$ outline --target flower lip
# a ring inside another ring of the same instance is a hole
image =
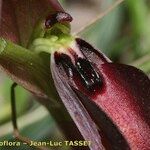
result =
[[[55,52],[54,55],[55,62],[57,65],[57,66],[62,68],[69,79],[69,82],[74,85],[75,85],[76,88],[80,89],[84,93],[90,96],[96,96],[96,95],[100,89],[101,89],[103,84],[102,79],[102,78],[97,71],[89,61],[85,58],[77,57],[77,54],[76,57],[74,60],[75,61],[73,64],[73,61],[69,55],[63,53],[57,52]]]
[[[94,92],[98,89],[100,89],[102,85],[102,80],[100,76],[97,71],[96,71],[92,65],[87,59],[79,58],[78,59],[76,63],[76,67],[81,77],[81,80],[84,80],[82,81],[84,85],[85,87],[86,85],[86,87],[89,91]]]
[[[73,19],[70,14],[67,14],[69,13],[59,11],[59,12],[54,13],[48,16],[45,21],[45,26],[47,29],[53,26],[54,24],[59,23],[64,23],[71,22]]]

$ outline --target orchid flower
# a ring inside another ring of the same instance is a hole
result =
[[[115,149],[149,150],[150,146],[150,80],[142,71],[134,67],[127,65],[114,63],[100,51],[84,40],[70,33],[70,23],[73,18],[67,13],[64,10],[57,1],[49,0],[40,1],[40,0],[31,2],[23,0],[22,1],[14,0],[11,1],[7,0],[2,3],[2,9],[0,49],[0,65],[3,71],[15,82],[31,92],[38,97],[41,104],[45,105],[61,127],[70,139],[83,139],[91,142],[88,148],[92,150]],[[66,118],[66,124],[61,123],[61,117]],[[74,137],[71,136],[71,129],[78,135],[73,134]],[[31,7],[26,7],[29,3]],[[7,9],[9,12],[5,13]]]

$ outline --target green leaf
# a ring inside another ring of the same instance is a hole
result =
[[[118,7],[113,8],[113,10],[105,16],[104,16],[100,19],[99,19],[89,26],[89,27],[84,29],[80,34],[82,37],[94,45],[98,48],[102,50],[106,54],[109,56],[110,56],[112,52],[111,51],[110,45],[113,45],[116,38],[118,36],[121,25],[122,19],[122,11],[121,6],[116,6]],[[110,6],[107,6],[108,8],[117,1],[111,0],[109,0],[106,2],[101,3],[104,5],[108,4]],[[103,15],[103,12],[102,13]]]
[[[57,99],[57,94],[55,89],[53,85],[53,82],[51,78],[50,68],[49,63],[50,59],[50,55],[45,53],[39,54],[30,51],[22,47],[12,43],[3,39],[0,39],[0,66],[5,73],[9,76],[11,77],[11,79],[36,95],[43,98],[51,98],[51,100]],[[50,103],[49,102],[45,100],[44,104]]]

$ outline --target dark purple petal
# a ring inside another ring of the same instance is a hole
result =
[[[96,64],[98,63],[102,63],[100,64],[110,62],[112,61],[101,52],[98,50],[97,50],[91,45],[87,42],[79,38],[76,38],[76,41],[78,46],[80,50],[88,60],[89,61]]]
[[[95,124],[92,120],[88,113],[80,101],[80,100],[74,92],[67,82],[66,83],[67,78],[63,77],[60,73],[56,64],[55,63],[54,57],[52,54],[51,61],[51,66],[52,74],[54,81],[55,85],[62,100],[69,113],[76,124],[78,128],[85,140],[90,141],[91,141],[91,145],[89,146],[91,150],[100,150],[104,149],[103,145],[102,145],[100,136]]]

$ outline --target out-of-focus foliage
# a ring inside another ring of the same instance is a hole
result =
[[[0,112],[0,124],[1,124],[9,120],[10,120],[11,115],[10,96],[10,88],[13,82],[9,79],[5,77],[4,76],[3,78],[1,73],[1,77],[0,81],[1,79],[0,90],[0,103],[1,107]],[[20,115],[30,106],[29,103],[32,104],[29,101],[29,93],[25,90],[22,88],[18,86],[16,89],[17,94],[18,92],[16,99],[18,103],[17,104],[17,111],[18,115]]]
[[[128,0],[114,10],[102,19],[99,21],[87,31],[88,32],[83,33],[83,37],[94,44],[115,61],[118,61],[124,63],[129,63],[145,55],[150,53],[150,44],[149,46],[150,40],[150,27],[149,29],[150,21],[149,17],[150,9],[148,3],[149,2],[137,0],[133,1]],[[113,0],[109,0],[110,3],[114,2]]]
[[[97,21],[94,25],[84,32],[80,36],[86,39],[96,47],[100,49],[110,57],[114,61],[128,64],[132,64],[138,67],[144,71],[148,74],[150,74],[150,27],[150,6],[149,1],[143,0],[125,0],[125,2],[111,12],[99,21]],[[21,126],[21,133],[33,139],[39,140],[52,139],[63,139],[63,136],[61,132],[57,127],[52,118],[48,116],[45,110],[43,110],[43,114],[39,112],[37,116],[42,119],[36,120],[34,118],[35,116],[28,113],[33,113],[35,109],[39,110],[42,108],[35,108],[39,106],[31,100],[30,94],[23,89],[18,86],[16,92],[17,98],[17,108],[18,116],[21,116],[23,114],[30,119],[30,124],[25,126]],[[9,129],[12,128],[9,121],[9,126],[6,122],[10,120],[11,113],[10,106],[10,87],[12,82],[1,74],[0,79],[0,130],[6,129],[6,131],[4,130],[2,136],[0,131],[0,141],[3,139],[13,139],[11,129],[10,132],[6,128],[8,127]],[[74,13],[79,15],[74,17],[80,18],[80,16],[87,18],[88,14],[91,19],[98,14],[109,7],[116,0],[101,0],[101,4],[98,0],[86,0],[86,6],[83,10],[82,8],[85,4],[85,1],[83,1],[84,5],[80,0],[75,1],[73,0],[61,0],[62,3],[67,10],[72,13],[70,7],[78,12]],[[73,22],[73,26],[83,24],[84,19],[80,19]],[[23,146],[22,149],[26,149]],[[63,148],[64,150],[69,148]],[[92,8],[90,7],[92,3]],[[23,121],[26,122],[26,120]]]

